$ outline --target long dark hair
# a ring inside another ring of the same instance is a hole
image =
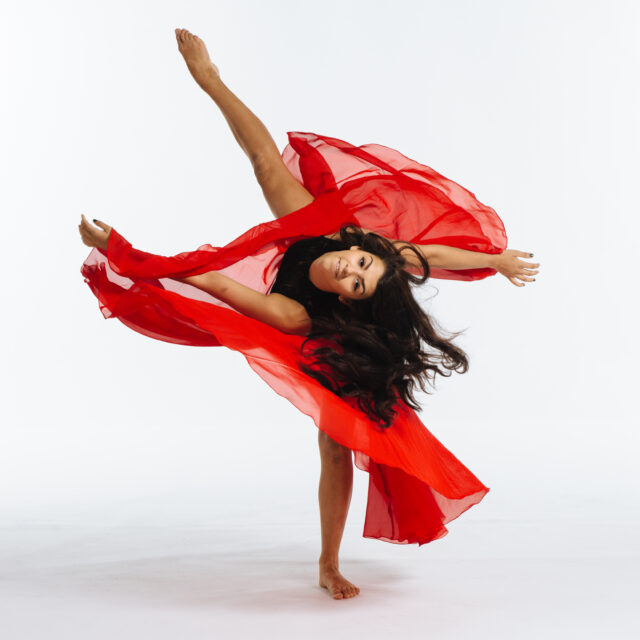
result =
[[[409,243],[397,246],[377,233],[367,233],[350,223],[339,230],[345,250],[354,245],[381,258],[385,264],[385,269],[372,296],[364,300],[354,301],[328,316],[312,317],[312,328],[301,348],[300,368],[341,398],[353,398],[358,407],[383,429],[390,427],[397,413],[394,407],[399,398],[407,405],[419,411],[420,407],[413,396],[417,387],[429,394],[426,384],[433,386],[437,373],[448,378],[454,370],[464,374],[468,369],[467,354],[451,342],[460,332],[444,337],[436,331],[436,323],[423,311],[414,298],[411,285],[425,283],[430,275],[429,265],[420,252]],[[421,265],[422,276],[405,271],[407,260],[401,253],[405,245],[414,252]]]

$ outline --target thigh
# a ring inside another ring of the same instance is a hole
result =
[[[274,216],[280,218],[313,202],[315,198],[307,189],[294,178],[282,160],[278,157],[265,164],[256,164],[255,169],[255,174],[268,204]]]

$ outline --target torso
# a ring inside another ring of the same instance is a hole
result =
[[[322,291],[314,286],[309,279],[309,268],[312,262],[320,256],[330,251],[343,250],[344,244],[337,241],[336,237],[328,236],[316,236],[297,241],[288,247],[284,255],[275,281],[269,293],[278,293],[294,300],[303,305],[311,319],[315,316],[330,316],[332,311],[345,311],[344,305],[340,303],[336,294]]]

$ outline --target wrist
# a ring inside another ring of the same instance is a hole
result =
[[[498,270],[502,260],[502,255],[501,253],[499,254],[489,254],[488,257],[488,266],[491,268]]]

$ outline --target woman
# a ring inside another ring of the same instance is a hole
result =
[[[369,473],[369,491],[364,536],[392,542],[424,544],[448,533],[444,525],[481,500],[489,489],[428,432],[417,416],[412,390],[431,376],[467,371],[467,356],[448,339],[441,336],[411,295],[410,285],[434,277],[473,281],[500,272],[518,287],[533,280],[539,266],[519,259],[533,254],[506,249],[506,233],[497,214],[456,183],[388,148],[377,145],[354,146],[337,139],[298,132],[289,132],[289,143],[282,156],[262,122],[223,84],[201,38],[176,28],[177,45],[195,81],[216,102],[249,160],[276,220],[256,226],[224,247],[203,246],[168,258],[134,249],[116,230],[96,220],[97,229],[83,217],[79,227],[83,242],[94,249],[84,263],[81,272],[97,298],[105,318],[115,317],[143,335],[180,344],[227,347],[242,352],[250,365],[274,390],[312,418],[319,428],[321,471],[319,488],[322,546],[319,562],[320,584],[336,599],[354,597],[360,590],[340,574],[338,555],[352,490],[352,450],[357,466]]]

